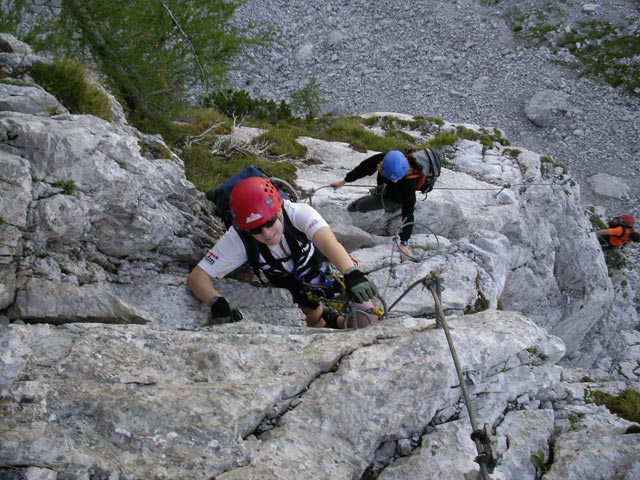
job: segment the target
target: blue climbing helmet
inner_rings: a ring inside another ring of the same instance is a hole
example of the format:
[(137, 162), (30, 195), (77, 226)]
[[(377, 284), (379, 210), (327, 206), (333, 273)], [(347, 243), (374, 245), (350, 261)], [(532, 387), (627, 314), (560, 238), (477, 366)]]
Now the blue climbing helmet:
[(382, 175), (387, 179), (391, 181), (396, 181), (401, 179), (406, 175), (409, 166), (408, 162), (403, 153), (397, 150), (390, 150), (384, 155), (381, 166), (382, 170)]

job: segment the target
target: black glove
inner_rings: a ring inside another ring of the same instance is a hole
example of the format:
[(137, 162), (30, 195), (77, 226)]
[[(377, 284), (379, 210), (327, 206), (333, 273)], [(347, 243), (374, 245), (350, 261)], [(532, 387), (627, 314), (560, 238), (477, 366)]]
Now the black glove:
[(236, 322), (242, 320), (243, 317), (240, 311), (236, 309), (231, 309), (229, 304), (224, 297), (214, 297), (209, 303), (211, 309), (209, 319), (207, 325), (217, 325)]
[(377, 295), (377, 290), (375, 286), (361, 271), (356, 268), (347, 271), (344, 276), (345, 284), (348, 295), (349, 295), (358, 302), (361, 303), (368, 301)]

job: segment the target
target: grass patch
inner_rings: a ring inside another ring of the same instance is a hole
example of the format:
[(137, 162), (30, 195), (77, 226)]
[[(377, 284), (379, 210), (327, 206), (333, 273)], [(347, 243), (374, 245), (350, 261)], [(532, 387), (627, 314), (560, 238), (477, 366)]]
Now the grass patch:
[(246, 166), (253, 164), (262, 169), (268, 176), (280, 178), (291, 183), (295, 178), (295, 167), (287, 162), (276, 162), (251, 156), (236, 157), (228, 158), (214, 155), (208, 148), (198, 145), (183, 149), (181, 156), (185, 165), (185, 175), (199, 190), (205, 192), (217, 186)]
[(306, 135), (322, 140), (344, 142), (351, 145), (355, 144), (359, 146), (358, 151), (384, 151), (392, 149), (404, 150), (411, 147), (411, 141), (405, 137), (397, 138), (393, 136), (381, 136), (373, 132), (365, 126), (363, 119), (354, 116), (342, 117), (325, 116), (311, 124), (307, 124), (303, 130)]
[(598, 391), (594, 392), (593, 398), (595, 403), (598, 405), (604, 405), (613, 413), (614, 413), (620, 417), (633, 422), (640, 422), (640, 392), (631, 389), (627, 389), (618, 396), (614, 396)]
[(521, 152), (521, 150), (514, 148), (507, 148), (502, 152), (506, 155), (514, 159), (517, 159)]
[(76, 186), (74, 180), (61, 180), (51, 183), (53, 187), (61, 189), (63, 194), (68, 195), (73, 195), (76, 191)]
[(171, 151), (164, 145), (160, 141), (152, 143), (145, 141), (140, 141), (138, 142), (140, 150), (142, 156), (146, 157), (150, 157), (154, 159), (164, 159), (171, 158)]
[(258, 144), (266, 142), (269, 144), (267, 149), (270, 154), (276, 156), (287, 156), (291, 158), (303, 158), (307, 152), (307, 148), (296, 141), (299, 135), (297, 129), (276, 126), (268, 130), (264, 133), (256, 137), (251, 143)]
[(559, 40), (558, 44), (568, 49), (582, 64), (581, 70), (583, 74), (596, 76), (601, 78), (607, 83), (615, 87), (623, 87), (629, 94), (640, 95), (640, 60), (638, 56), (640, 49), (640, 35), (631, 35), (622, 33), (625, 29), (625, 25), (614, 25), (597, 20), (579, 22), (577, 28), (566, 34)]
[(595, 229), (599, 230), (606, 229), (608, 228), (607, 224), (603, 221), (597, 216), (592, 214), (589, 218), (590, 222)]
[[(162, 115), (143, 119), (136, 117), (130, 118), (129, 122), (141, 131), (147, 133), (160, 135), (169, 145), (179, 148), (191, 139), (207, 134), (218, 135), (230, 133), (233, 124), (232, 120), (214, 108), (198, 107), (180, 110), (174, 117)], [(212, 140), (211, 135), (207, 140)], [(202, 139), (204, 144), (207, 139)]]
[(494, 144), (498, 143), (502, 145), (509, 145), (509, 141), (505, 138), (504, 138), (499, 130), (494, 128), (492, 132), (482, 128), (478, 131), (460, 125), (456, 127), (456, 133), (459, 138), (474, 141), (478, 141), (487, 148), (493, 148)]
[(29, 86), (33, 87), (34, 85), (26, 81), (21, 79), (7, 78), (0, 78), (0, 83), (3, 84), (17, 86), (27, 87)]
[(444, 119), (443, 121), (440, 117), (430, 116), (426, 118), (428, 119), (427, 120), (439, 126), (443, 126), (444, 124)]
[(101, 89), (87, 80), (87, 67), (73, 60), (65, 59), (52, 64), (36, 63), (31, 67), (30, 74), (39, 85), (55, 97), (73, 114), (89, 114), (111, 121), (111, 112), (109, 99)]
[(541, 163), (543, 164), (547, 164), (553, 168), (561, 168), (562, 170), (562, 174), (565, 175), (568, 173), (568, 168), (567, 166), (555, 161), (551, 156), (546, 155), (542, 155), (540, 158)]
[(446, 146), (453, 146), (457, 142), (458, 138), (455, 132), (451, 131), (442, 131), (435, 134), (433, 138), (428, 141), (426, 145), (421, 148), (441, 149)]
[(610, 249), (606, 250), (603, 250), (604, 255), (606, 264), (609, 270), (620, 270), (627, 266), (627, 262), (626, 257), (617, 249)]
[(605, 21), (592, 19), (579, 21), (568, 31), (562, 28), (563, 23), (557, 21), (566, 17), (561, 4), (547, 3), (544, 10), (538, 9), (519, 13), (516, 9), (508, 14), (513, 25), (513, 30), (526, 46), (536, 48), (544, 46), (555, 52), (560, 48), (566, 48), (576, 59), (575, 66), (581, 74), (596, 77), (613, 86), (622, 88), (632, 95), (640, 96), (640, 60), (638, 56), (640, 49), (640, 37), (634, 29), (631, 20), (618, 24), (611, 24)]

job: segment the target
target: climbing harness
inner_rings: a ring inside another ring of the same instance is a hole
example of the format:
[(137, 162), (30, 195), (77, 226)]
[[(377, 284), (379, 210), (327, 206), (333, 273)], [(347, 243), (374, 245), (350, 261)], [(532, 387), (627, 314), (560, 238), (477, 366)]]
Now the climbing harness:
[(386, 303), (379, 293), (374, 297), (381, 305), (370, 308), (365, 308), (357, 305), (348, 298), (344, 281), (338, 270), (330, 264), (326, 265), (327, 270), (323, 274), (324, 280), (312, 283), (303, 282), (303, 285), (308, 289), (307, 296), (310, 300), (321, 302), (328, 310), (327, 315), (332, 318), (340, 316), (344, 317), (344, 320), (342, 329), (358, 329), (358, 319), (366, 318), (368, 326), (373, 324), (374, 315), (381, 322), (388, 314)]
[(491, 437), (491, 426), (485, 423), (482, 428), (478, 428), (470, 396), (468, 392), (463, 374), (441, 303), (440, 296), (443, 289), (441, 279), (436, 271), (431, 273), (411, 284), (389, 308), (390, 310), (407, 294), (418, 285), (422, 285), (430, 291), (434, 299), (436, 315), (436, 328), (443, 329), (447, 340), (458, 378), (463, 398), (469, 417), (472, 429), (471, 438), (475, 443), (478, 454), (474, 461), (480, 465), (479, 479), (490, 480), (489, 474), (493, 472), (497, 464), (498, 456), (495, 451)]

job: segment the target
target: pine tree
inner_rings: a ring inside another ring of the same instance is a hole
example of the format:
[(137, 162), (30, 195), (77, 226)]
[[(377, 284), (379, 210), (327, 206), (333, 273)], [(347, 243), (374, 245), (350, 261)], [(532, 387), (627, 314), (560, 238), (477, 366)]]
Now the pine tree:
[(244, 53), (248, 47), (268, 44), (275, 38), (274, 30), (266, 24), (249, 24), (241, 27), (234, 23), (234, 14), (245, 0), (58, 0), (49, 3), (35, 0), (16, 0), (0, 3), (1, 12), (0, 27), (29, 43), (35, 48), (53, 50), (57, 54), (94, 62), (102, 73), (106, 75), (112, 88), (121, 98), (132, 115), (143, 119), (161, 115), (173, 111), (184, 103), (194, 92), (203, 94), (217, 90), (224, 85), (226, 75), (235, 56)]

